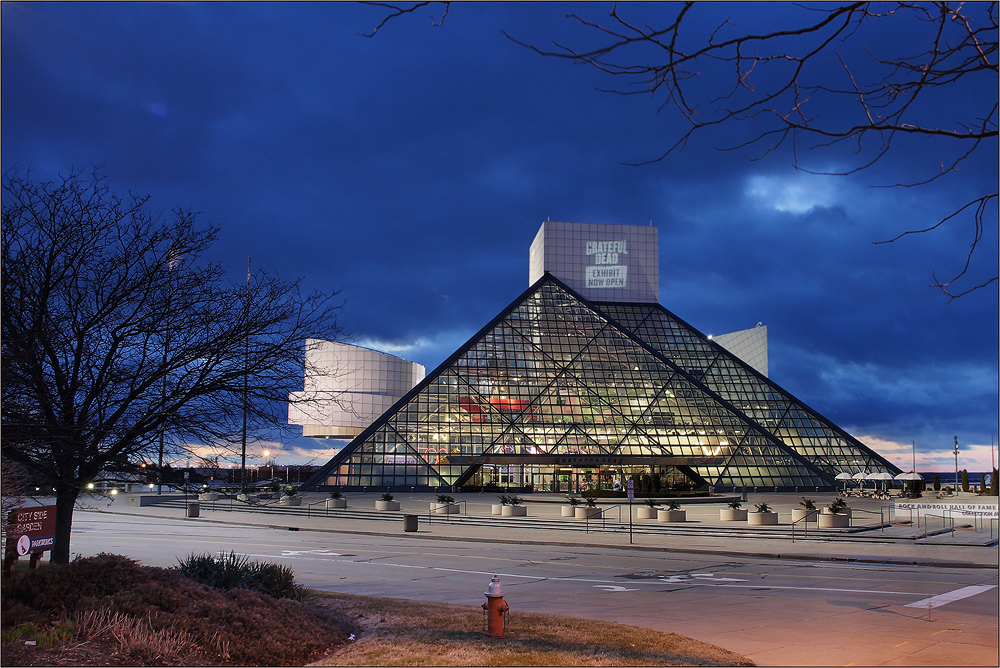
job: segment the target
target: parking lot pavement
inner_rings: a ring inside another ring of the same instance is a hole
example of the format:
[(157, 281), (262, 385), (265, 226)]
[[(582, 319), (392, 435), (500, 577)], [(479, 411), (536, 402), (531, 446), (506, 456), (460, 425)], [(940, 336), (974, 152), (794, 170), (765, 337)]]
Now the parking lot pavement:
[[(403, 533), (403, 515), (417, 515), (419, 528), (409, 536), (431, 539), (593, 545), (634, 549), (709, 552), (789, 559), (836, 560), (997, 568), (997, 521), (964, 526), (957, 522), (955, 531), (930, 519), (930, 526), (893, 522), (892, 503), (874, 499), (850, 499), (853, 529), (819, 533), (814, 526), (791, 535), (792, 510), (799, 507), (803, 494), (750, 494), (744, 508), (765, 502), (779, 514), (778, 527), (748, 527), (745, 522), (726, 522), (719, 520), (719, 509), (727, 506), (720, 500), (681, 501), (687, 515), (686, 522), (668, 525), (652, 520), (638, 520), (627, 502), (600, 500), (598, 506), (605, 510), (605, 520), (578, 520), (561, 516), (566, 497), (550, 494), (523, 495), (528, 511), (527, 517), (500, 517), (492, 515), (493, 505), (500, 502), (494, 494), (452, 494), (460, 508), (457, 515), (439, 515), (430, 511), (437, 504), (435, 493), (394, 493), (401, 510), (375, 512), (375, 503), (382, 493), (346, 493), (348, 506), (344, 511), (325, 509), (326, 494), (303, 494), (299, 506), (283, 506), (272, 500), (252, 506), (229, 499), (201, 503), (196, 521), (292, 527), (310, 530), (395, 535)], [(99, 497), (82, 503), (97, 510), (171, 517), (186, 516), (183, 498), (174, 496), (166, 503), (137, 507), (120, 497), (111, 502)], [(810, 495), (817, 507), (827, 506), (837, 497), (831, 493)]]

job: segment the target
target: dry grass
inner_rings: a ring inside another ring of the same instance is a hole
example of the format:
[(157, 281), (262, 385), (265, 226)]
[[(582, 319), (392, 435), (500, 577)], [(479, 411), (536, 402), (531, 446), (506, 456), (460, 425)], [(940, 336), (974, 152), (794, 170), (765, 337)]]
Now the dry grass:
[[(314, 592), (304, 601), (277, 600), (256, 592), (238, 589), (222, 592), (188, 580), (178, 570), (146, 567), (122, 556), (101, 555), (4, 578), (1, 605), (3, 666), (207, 666), (256, 665), (291, 666), (313, 661), (318, 665), (594, 666), (599, 665), (754, 665), (743, 656), (683, 636), (593, 620), (514, 611), (510, 614), (506, 639), (487, 639), (480, 607)], [(353, 643), (345, 640), (351, 632), (358, 638)]]
[(754, 665), (749, 659), (715, 646), (675, 634), (601, 621), (525, 612), (511, 612), (504, 639), (486, 638), (482, 610), (476, 607), (337, 594), (318, 593), (312, 603), (329, 609), (356, 633), (357, 640), (332, 652), (314, 665), (331, 666), (363, 665), (372, 666), (527, 666)]
[[(234, 665), (302, 665), (345, 641), (346, 635), (328, 612), (293, 601), (279, 600), (243, 588), (222, 592), (189, 580), (177, 570), (142, 566), (132, 560), (114, 555), (101, 555), (76, 560), (68, 565), (50, 565), (31, 573), (22, 573), (4, 579), (2, 589), (3, 665), (169, 665), (173, 666)], [(66, 641), (51, 646), (41, 641), (40, 631), (59, 624), (71, 629)]]

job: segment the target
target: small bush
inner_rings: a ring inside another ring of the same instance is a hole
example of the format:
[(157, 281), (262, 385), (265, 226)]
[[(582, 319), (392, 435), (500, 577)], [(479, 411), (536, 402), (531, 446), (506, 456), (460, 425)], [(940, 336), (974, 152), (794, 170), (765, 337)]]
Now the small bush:
[(768, 504), (765, 502), (763, 503), (755, 504), (756, 509), (758, 513), (767, 513), (772, 512)]
[(294, 583), (294, 574), (290, 568), (284, 565), (268, 563), (252, 562), (248, 557), (231, 552), (227, 555), (223, 553), (215, 557), (208, 555), (191, 555), (183, 560), (179, 560), (178, 569), (187, 577), (202, 584), (224, 591), (240, 588), (259, 592), (275, 598), (286, 598), (301, 599), (305, 590)]

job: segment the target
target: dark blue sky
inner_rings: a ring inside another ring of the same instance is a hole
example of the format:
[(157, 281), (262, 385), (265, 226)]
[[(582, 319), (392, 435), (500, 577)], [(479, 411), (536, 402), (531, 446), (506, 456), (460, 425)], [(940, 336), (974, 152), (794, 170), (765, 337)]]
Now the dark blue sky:
[[(747, 126), (696, 136), (684, 150), (650, 166), (623, 165), (656, 157), (677, 138), (684, 121), (658, 98), (602, 93), (619, 82), (594, 69), (540, 56), (504, 38), (502, 30), (533, 44), (595, 44), (596, 35), (565, 17), (572, 10), (602, 21), (609, 5), (549, 3), (456, 4), (439, 28), (440, 8), (392, 21), (373, 39), (363, 38), (385, 15), (379, 8), (346, 3), (2, 3), (2, 164), (4, 170), (30, 167), (37, 179), (100, 162), (116, 188), (150, 194), (154, 210), (189, 207), (223, 230), (214, 252), (238, 281), (248, 258), (286, 278), (303, 277), (309, 288), (340, 291), (346, 302), (342, 323), (359, 342), (423, 363), (429, 372), (527, 287), (529, 246), (542, 220), (657, 225), (660, 239), (661, 303), (705, 333), (719, 334), (765, 323), (770, 329), (770, 376), (783, 387), (908, 470), (911, 441), (916, 441), (919, 468), (950, 470), (952, 436), (963, 446), (959, 466), (985, 470), (997, 432), (998, 330), (997, 284), (951, 303), (930, 285), (932, 269), (942, 276), (961, 268), (974, 230), (964, 221), (887, 245), (872, 245), (908, 229), (926, 227), (997, 184), (997, 141), (988, 142), (956, 173), (921, 188), (871, 188), (926, 177), (947, 159), (940, 141), (899, 141), (886, 161), (851, 176), (819, 176), (796, 170), (787, 146), (758, 161), (713, 148), (745, 140)], [(707, 25), (729, 16), (738, 26), (774, 26), (773, 4), (711, 3), (699, 20)], [(971, 268), (975, 279), (997, 275), (996, 207)], [(844, 148), (800, 154), (805, 167), (843, 172), (855, 157)], [(922, 27), (914, 25), (862, 36), (885, 48), (918, 40)], [(996, 102), (996, 75), (989, 86), (949, 93), (948, 106)], [(316, 443), (302, 438), (272, 447), (281, 462), (302, 460)], [(676, 7), (652, 3), (623, 7), (649, 24), (673, 15)]]

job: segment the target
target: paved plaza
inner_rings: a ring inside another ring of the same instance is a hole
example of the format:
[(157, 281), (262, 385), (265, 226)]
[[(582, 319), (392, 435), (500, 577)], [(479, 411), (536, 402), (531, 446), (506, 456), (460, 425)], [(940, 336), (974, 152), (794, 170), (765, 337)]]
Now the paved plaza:
[[(477, 604), (491, 573), (501, 573), (515, 609), (610, 620), (683, 634), (745, 655), (761, 665), (997, 665), (997, 523), (924, 518), (917, 527), (890, 515), (887, 501), (851, 498), (853, 527), (838, 530), (796, 529), (793, 542), (791, 516), (802, 494), (750, 494), (744, 509), (765, 502), (779, 513), (779, 526), (761, 527), (719, 520), (720, 500), (683, 502), (688, 521), (676, 524), (636, 519), (636, 503), (630, 528), (628, 503), (600, 502), (605, 517), (588, 520), (562, 517), (565, 496), (524, 494), (527, 517), (493, 516), (494, 494), (453, 494), (462, 512), (451, 515), (431, 513), (435, 494), (394, 492), (400, 511), (375, 511), (381, 493), (346, 493), (347, 509), (326, 509), (326, 494), (304, 494), (300, 506), (284, 506), (272, 500), (250, 506), (227, 498), (200, 502), (196, 515), (179, 495), (145, 507), (123, 497), (84, 499), (75, 520), (73, 553), (121, 552), (153, 565), (171, 565), (181, 553), (235, 550), (257, 559), (287, 562), (305, 586), (348, 593)], [(836, 496), (810, 493), (817, 506), (828, 505)], [(989, 499), (968, 494), (961, 503), (991, 503)]]

